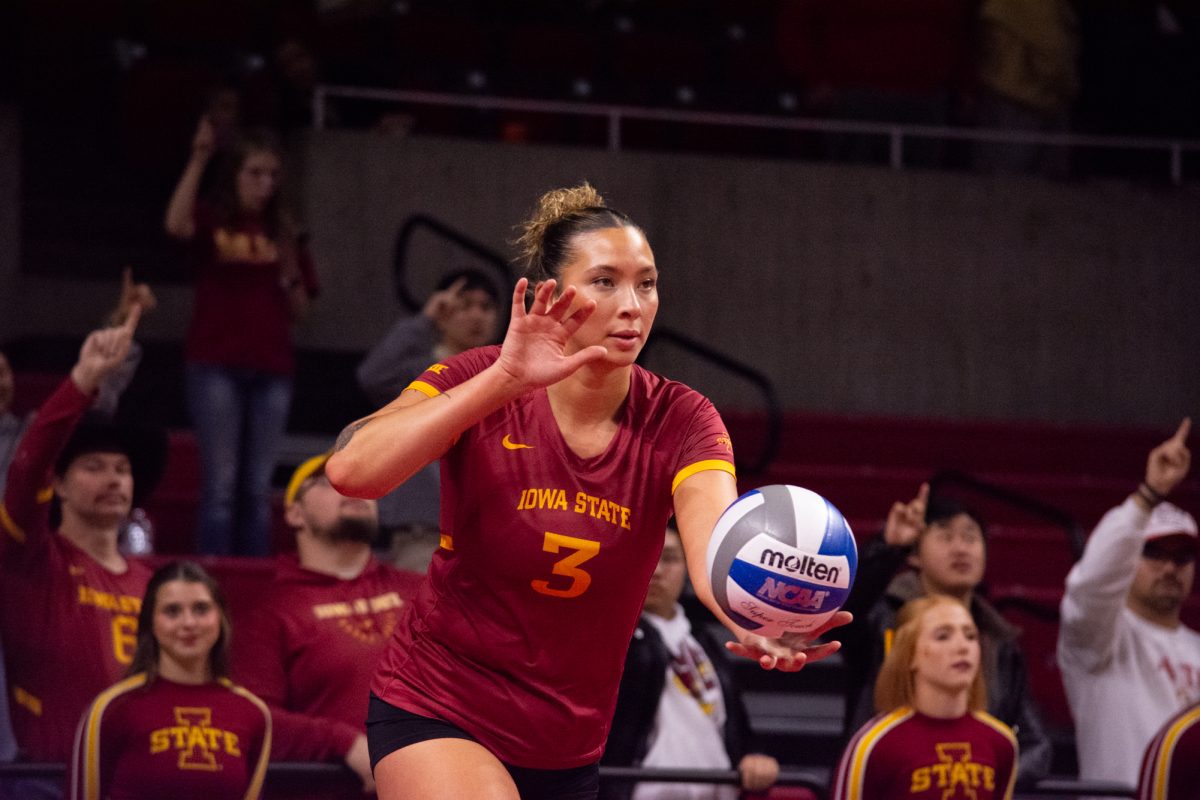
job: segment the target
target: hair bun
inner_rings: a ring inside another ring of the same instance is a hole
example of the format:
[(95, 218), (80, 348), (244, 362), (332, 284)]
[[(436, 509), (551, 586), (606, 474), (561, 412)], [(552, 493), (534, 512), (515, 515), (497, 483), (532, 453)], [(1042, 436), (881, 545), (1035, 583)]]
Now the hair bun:
[(607, 208), (604, 199), (594, 187), (585, 181), (578, 186), (557, 189), (547, 192), (539, 198), (535, 212), (520, 226), (520, 234), (515, 242), (519, 250), (518, 261), (527, 269), (541, 262), (546, 231), (554, 224), (579, 212), (591, 208)]

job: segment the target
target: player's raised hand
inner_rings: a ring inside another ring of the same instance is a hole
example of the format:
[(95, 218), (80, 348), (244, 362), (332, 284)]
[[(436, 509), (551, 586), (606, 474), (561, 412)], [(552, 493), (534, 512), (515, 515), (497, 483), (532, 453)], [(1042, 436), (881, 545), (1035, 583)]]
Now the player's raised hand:
[(1186, 444), (1186, 440), (1190, 432), (1191, 418), (1184, 418), (1173, 436), (1152, 450), (1148, 457), (1145, 478), (1146, 485), (1161, 497), (1166, 497), (1186, 476), (1190, 467), (1190, 451)]
[(791, 672), (800, 670), (808, 663), (818, 661), (831, 655), (839, 650), (841, 645), (839, 641), (816, 643), (817, 639), (830, 630), (850, 623), (854, 618), (848, 611), (838, 611), (822, 625), (807, 634), (788, 633), (774, 639), (744, 631), (737, 631), (738, 641), (726, 643), (726, 649), (737, 655), (756, 660), (762, 668)]
[(923, 482), (916, 497), (907, 504), (896, 501), (890, 511), (885, 524), (884, 538), (887, 544), (899, 547), (907, 547), (914, 544), (926, 527), (925, 517), (929, 494), (929, 484)]
[(567, 287), (556, 300), (553, 296), (557, 281), (550, 279), (535, 287), (533, 302), (529, 310), (525, 310), (525, 292), (529, 281), (521, 277), (514, 289), (511, 320), (496, 364), (526, 391), (553, 384), (569, 376), (585, 364), (604, 357), (606, 350), (603, 346), (593, 345), (572, 353), (568, 351), (568, 343), (571, 337), (595, 310), (595, 301), (589, 300), (572, 311), (571, 306), (576, 294), (575, 287)]
[(122, 325), (95, 330), (86, 338), (81, 348), (79, 357), (71, 372), (71, 377), (78, 388), (86, 394), (96, 391), (103, 379), (123, 362), (129, 351), (135, 331), (141, 316), (141, 306), (134, 304)]

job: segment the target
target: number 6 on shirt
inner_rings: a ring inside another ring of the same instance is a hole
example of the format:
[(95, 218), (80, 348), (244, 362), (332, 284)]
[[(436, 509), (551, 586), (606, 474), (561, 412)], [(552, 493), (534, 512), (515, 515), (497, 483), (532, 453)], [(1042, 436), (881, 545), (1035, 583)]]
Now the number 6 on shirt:
[(552, 568), (553, 574), (570, 578), (573, 582), (565, 589), (551, 588), (548, 580), (533, 580), (530, 585), (537, 592), (551, 596), (563, 598), (577, 597), (587, 590), (591, 582), (591, 575), (578, 566), (597, 555), (601, 544), (595, 541), (546, 532), (543, 547), (544, 552), (558, 553), (561, 548), (569, 548), (576, 551), (557, 561)]

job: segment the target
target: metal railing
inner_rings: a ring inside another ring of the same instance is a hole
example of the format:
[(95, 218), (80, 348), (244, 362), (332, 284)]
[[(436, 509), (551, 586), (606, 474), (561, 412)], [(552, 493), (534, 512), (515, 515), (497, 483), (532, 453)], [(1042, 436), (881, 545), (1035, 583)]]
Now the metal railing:
[[(736, 456), (738, 470), (750, 475), (764, 472), (777, 455), (782, 437), (783, 413), (773, 382), (761, 372), (735, 358), (722, 353), (702, 342), (665, 326), (656, 325), (643, 350), (644, 355), (657, 348), (659, 342), (669, 343), (749, 382), (762, 398), (767, 417), (767, 431), (761, 451), (753, 459)], [(507, 262), (497, 251), (467, 234), (429, 215), (418, 213), (410, 216), (402, 224), (397, 235), (393, 256), (393, 266), (398, 300), (412, 313), (425, 305), (409, 284), (409, 252), (414, 235), (420, 230), (426, 230), (458, 246), (492, 266), (500, 277), (510, 285), (515, 279)], [(502, 319), (507, 322), (508, 306), (501, 302)]]
[(957, 469), (945, 469), (937, 472), (929, 480), (930, 494), (934, 496), (939, 488), (952, 485), (965, 487), (982, 495), (1002, 502), (1063, 529), (1076, 560), (1082, 555), (1086, 538), (1083, 528), (1072, 515), (1057, 507), (1021, 493), (977, 478)]
[[(270, 797), (287, 797), (286, 793), (278, 790), (281, 785), (294, 786), (298, 794), (311, 797), (314, 790), (331, 792), (327, 798), (363, 796), (357, 779), (345, 766), (330, 764), (272, 762), (268, 768), (265, 794)], [(680, 782), (737, 785), (740, 779), (737, 770), (622, 767), (600, 766), (600, 778), (606, 782)], [(1111, 783), (1088, 782), (1054, 778), (1040, 781), (1032, 788), (1015, 792), (1017, 800), (1025, 798), (1088, 796), (1102, 797), (1133, 798), (1136, 792), (1131, 788)], [(66, 779), (66, 765), (54, 763), (0, 763), (0, 790), (8, 783), (17, 780), (38, 780), (60, 782)], [(823, 775), (814, 771), (784, 767), (780, 772), (776, 786), (807, 788), (822, 798), (826, 796), (826, 781)]]
[(968, 142), (1162, 153), (1170, 183), (1181, 185), (1184, 179), (1184, 155), (1200, 153), (1200, 139), (1115, 136), (872, 122), (685, 110), (593, 103), (342, 86), (321, 84), (315, 89), (313, 97), (313, 119), (316, 130), (325, 129), (327, 122), (326, 104), (329, 100), (338, 98), (396, 104), (406, 104), (600, 118), (607, 120), (607, 148), (615, 152), (621, 150), (623, 125), (629, 120), (834, 134), (855, 134), (879, 137), (889, 142), (889, 165), (894, 169), (904, 168), (906, 142), (911, 140), (962, 141)]

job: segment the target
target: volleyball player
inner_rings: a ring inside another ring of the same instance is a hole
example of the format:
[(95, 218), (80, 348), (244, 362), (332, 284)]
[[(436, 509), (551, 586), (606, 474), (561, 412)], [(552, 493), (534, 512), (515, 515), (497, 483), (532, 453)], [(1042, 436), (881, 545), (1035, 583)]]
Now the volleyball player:
[[(736, 495), (732, 448), (720, 416), (701, 394), (635, 366), (659, 307), (657, 266), (643, 230), (586, 185), (545, 194), (519, 240), (527, 275), (514, 288), (511, 323), (501, 347), (475, 349), (432, 366), (387, 407), (345, 429), (326, 473), (343, 494), (378, 497), (438, 457), (442, 459), (442, 545), (374, 680), (367, 732), (381, 798), (592, 798), (598, 791), (598, 760), (608, 731), (624, 656), (663, 543), (663, 532), (673, 508), (698, 596), (738, 635), (730, 650), (759, 660), (763, 667), (794, 671), (837, 650), (837, 642), (814, 646), (808, 638), (769, 640), (737, 628), (716, 608), (705, 572), (706, 544), (716, 520)], [(814, 636), (850, 619), (842, 612)], [(526, 309), (526, 288), (533, 285), (532, 304)]]

